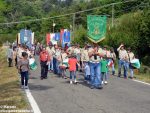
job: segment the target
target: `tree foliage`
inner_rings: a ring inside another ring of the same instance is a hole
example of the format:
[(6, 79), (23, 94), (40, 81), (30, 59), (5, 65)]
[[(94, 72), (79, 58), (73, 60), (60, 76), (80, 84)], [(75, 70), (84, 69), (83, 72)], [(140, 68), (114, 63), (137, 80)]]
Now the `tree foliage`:
[(115, 26), (111, 27), (112, 6), (104, 7), (102, 8), (101, 6), (112, 3), (118, 2), (122, 2), (122, 0), (68, 0), (64, 1), (58, 0), (0, 0), (0, 23), (14, 22), (18, 21), (25, 21), (34, 19), (47, 18), (60, 15), (67, 14), (80, 11), (97, 7), (101, 7), (94, 10), (91, 10), (87, 12), (77, 13), (75, 15), (75, 26), (73, 26), (73, 15), (62, 17), (61, 18), (45, 19), (38, 21), (27, 22), (15, 24), (0, 24), (0, 44), (7, 40), (12, 41), (16, 38), (16, 34), (22, 29), (30, 29), (35, 32), (35, 36), (36, 40), (40, 41), (44, 40), (47, 32), (53, 32), (53, 21), (57, 24), (54, 29), (55, 32), (59, 32), (61, 28), (73, 29), (70, 26), (74, 27), (74, 35), (73, 33), (74, 38), (73, 43), (78, 43), (82, 45), (87, 41), (89, 41), (87, 38), (87, 15), (108, 15), (108, 28), (107, 32), (106, 39), (99, 44), (102, 45), (114, 46), (116, 49), (121, 42), (125, 43), (127, 47), (131, 47), (139, 56), (145, 62), (149, 57), (150, 41), (150, 13), (150, 9), (146, 8), (150, 4), (150, 0), (140, 0), (134, 1), (127, 3), (118, 4), (114, 6), (114, 18), (115, 16), (114, 22)]

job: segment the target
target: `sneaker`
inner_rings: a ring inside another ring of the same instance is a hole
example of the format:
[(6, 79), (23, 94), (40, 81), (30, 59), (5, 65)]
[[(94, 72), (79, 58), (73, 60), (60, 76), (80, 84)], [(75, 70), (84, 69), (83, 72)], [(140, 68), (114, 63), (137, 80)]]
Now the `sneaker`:
[(95, 87), (93, 85), (89, 88), (94, 89)]
[(106, 82), (105, 80), (104, 84), (108, 84), (107, 80)]
[(88, 81), (85, 83), (90, 84), (90, 82)]
[(70, 84), (73, 84), (72, 80), (71, 82), (70, 80)]
[(114, 72), (113, 70), (112, 75), (115, 75), (115, 71)]
[(124, 77), (124, 79), (127, 79), (127, 77)]
[(102, 80), (101, 84), (103, 85), (104, 83)]
[(62, 78), (67, 79), (67, 77), (65, 76)]
[(49, 77), (44, 77), (44, 79), (47, 79)]
[(25, 86), (25, 89), (28, 89), (28, 86)]
[(121, 77), (121, 75), (122, 74), (118, 73), (118, 77)]
[(75, 78), (74, 82), (76, 85), (78, 83), (76, 79)]
[(24, 89), (24, 85), (23, 86), (22, 84), (21, 89)]
[(97, 89), (103, 89), (103, 87), (102, 86), (98, 86)]

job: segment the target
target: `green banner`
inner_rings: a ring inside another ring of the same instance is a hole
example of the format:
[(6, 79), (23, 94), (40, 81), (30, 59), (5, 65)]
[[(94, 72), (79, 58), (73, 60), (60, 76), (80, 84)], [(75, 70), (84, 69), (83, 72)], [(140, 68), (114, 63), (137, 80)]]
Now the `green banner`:
[(107, 21), (107, 17), (105, 16), (92, 15), (88, 15), (87, 18), (87, 23), (88, 33), (88, 37), (92, 42), (97, 43), (101, 41), (105, 38), (106, 31)]

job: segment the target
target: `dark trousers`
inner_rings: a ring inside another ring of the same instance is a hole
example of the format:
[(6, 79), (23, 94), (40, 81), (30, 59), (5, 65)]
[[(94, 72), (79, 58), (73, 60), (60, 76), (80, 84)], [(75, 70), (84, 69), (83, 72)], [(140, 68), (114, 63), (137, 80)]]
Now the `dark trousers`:
[(17, 66), (17, 56), (15, 59), (15, 66)]
[(9, 66), (10, 68), (12, 65), (12, 58), (8, 58)]
[(53, 61), (53, 70), (54, 74), (58, 74), (57, 64), (57, 60), (54, 56)]
[(46, 78), (48, 73), (48, 67), (47, 62), (45, 62), (41, 61), (40, 65), (41, 63), (41, 78)]
[(25, 86), (29, 85), (28, 84), (28, 71), (24, 71), (26, 72), (21, 72), (21, 84), (24, 85), (24, 80), (25, 82)]

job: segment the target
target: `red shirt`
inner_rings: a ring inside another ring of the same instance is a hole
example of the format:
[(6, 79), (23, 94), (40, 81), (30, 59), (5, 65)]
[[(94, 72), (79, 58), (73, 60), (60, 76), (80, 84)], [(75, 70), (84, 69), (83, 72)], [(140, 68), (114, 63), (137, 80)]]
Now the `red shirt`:
[(69, 58), (68, 65), (69, 63), (69, 71), (76, 71), (76, 69), (77, 59), (75, 58)]
[(47, 51), (44, 52), (43, 50), (41, 53), (40, 51), (40, 61), (46, 62), (44, 61), (50, 61), (50, 57)]

